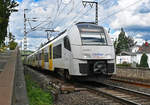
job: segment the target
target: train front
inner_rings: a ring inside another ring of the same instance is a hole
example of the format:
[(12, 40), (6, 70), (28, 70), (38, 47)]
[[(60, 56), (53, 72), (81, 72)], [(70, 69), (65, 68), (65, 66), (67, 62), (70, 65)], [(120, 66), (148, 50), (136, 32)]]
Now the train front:
[(70, 32), (72, 36), (69, 38), (74, 38), (71, 40), (71, 44), (73, 56), (73, 70), (72, 72), (76, 75), (84, 76), (97, 75), (105, 75), (110, 76), (115, 73), (115, 54), (114, 47), (112, 43), (110, 38), (104, 28), (95, 24), (87, 23), (80, 23), (76, 24), (76, 27), (73, 27)]

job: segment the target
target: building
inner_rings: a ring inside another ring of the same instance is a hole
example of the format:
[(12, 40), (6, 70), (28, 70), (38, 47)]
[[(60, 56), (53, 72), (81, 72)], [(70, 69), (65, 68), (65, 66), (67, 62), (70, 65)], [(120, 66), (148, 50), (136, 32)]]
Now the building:
[(147, 42), (146, 42), (141, 46), (137, 46), (137, 45), (131, 48), (131, 51), (129, 52), (124, 51), (120, 53), (120, 54), (116, 56), (116, 64), (121, 64), (125, 62), (128, 63), (133, 64), (137, 63), (135, 64), (140, 64), (140, 61), (143, 54), (144, 52), (148, 57), (148, 64), (150, 68), (150, 44)]
[(136, 53), (129, 52), (123, 51), (118, 55), (116, 57), (116, 64), (129, 63), (135, 63), (136, 61)]
[(150, 68), (150, 44), (148, 42), (144, 42), (146, 43), (144, 44), (140, 47), (139, 48), (139, 49), (136, 53), (137, 63), (140, 64), (141, 57), (143, 54), (144, 52), (148, 57), (148, 64)]

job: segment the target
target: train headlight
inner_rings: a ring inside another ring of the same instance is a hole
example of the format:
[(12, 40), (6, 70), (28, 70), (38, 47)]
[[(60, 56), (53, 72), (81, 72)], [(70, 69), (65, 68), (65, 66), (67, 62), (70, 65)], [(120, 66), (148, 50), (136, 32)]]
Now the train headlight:
[(84, 53), (83, 56), (85, 58), (91, 58), (91, 55), (87, 53)]
[(111, 55), (109, 54), (107, 54), (105, 55), (107, 59), (111, 59)]

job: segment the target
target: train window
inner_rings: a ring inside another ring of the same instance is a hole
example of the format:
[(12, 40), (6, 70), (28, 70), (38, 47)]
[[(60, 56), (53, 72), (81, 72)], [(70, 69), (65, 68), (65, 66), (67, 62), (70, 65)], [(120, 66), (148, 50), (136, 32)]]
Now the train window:
[(41, 53), (39, 53), (39, 60), (41, 60)]
[(39, 60), (38, 54), (36, 54), (36, 60)]
[(59, 58), (63, 57), (62, 56), (61, 53), (62, 55), (62, 45), (60, 44), (54, 47), (53, 48), (53, 57), (54, 59)]
[(38, 60), (40, 60), (40, 53), (38, 53), (37, 56), (38, 56)]
[(33, 59), (33, 61), (36, 61), (36, 56), (34, 54)]
[(35, 60), (38, 60), (37, 55), (36, 53), (35, 58)]
[(68, 37), (64, 37), (64, 47), (70, 51), (71, 51), (70, 41), (69, 41)]
[(79, 30), (81, 35), (81, 40), (83, 45), (106, 45), (107, 43), (106, 37), (103, 27), (92, 25), (78, 25)]
[(47, 62), (48, 62), (48, 53), (45, 53), (44, 56), (44, 61)]
[(44, 50), (43, 48), (41, 55), (41, 59), (44, 60)]

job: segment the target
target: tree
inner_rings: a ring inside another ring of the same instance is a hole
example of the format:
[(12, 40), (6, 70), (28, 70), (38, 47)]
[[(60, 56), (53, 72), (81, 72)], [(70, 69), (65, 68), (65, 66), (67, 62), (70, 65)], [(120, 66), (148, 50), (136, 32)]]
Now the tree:
[(144, 53), (141, 58), (140, 63), (140, 67), (149, 67), (148, 64), (147, 59), (148, 61), (148, 56)]
[(9, 36), (7, 37), (9, 37), (9, 41), (14, 41), (16, 39), (14, 37), (16, 36), (13, 36), (11, 32), (9, 32)]
[(135, 45), (137, 43), (135, 42), (134, 42), (133, 38), (129, 36), (127, 37), (125, 34), (125, 32), (123, 28), (121, 28), (121, 31), (117, 40), (115, 40), (114, 44), (115, 50), (117, 55), (118, 54), (123, 51), (129, 51), (131, 47)]
[(16, 48), (17, 44), (16, 42), (12, 40), (13, 41), (9, 42), (9, 48), (10, 50), (14, 50)]
[(5, 38), (7, 35), (7, 28), (9, 20), (9, 18), (12, 12), (16, 12), (17, 10), (14, 8), (18, 6), (17, 2), (16, 2), (13, 0), (0, 0), (0, 48), (4, 43)]
[(15, 41), (15, 36), (11, 33), (9, 31), (9, 48), (10, 50), (14, 50), (16, 48), (17, 44)]

